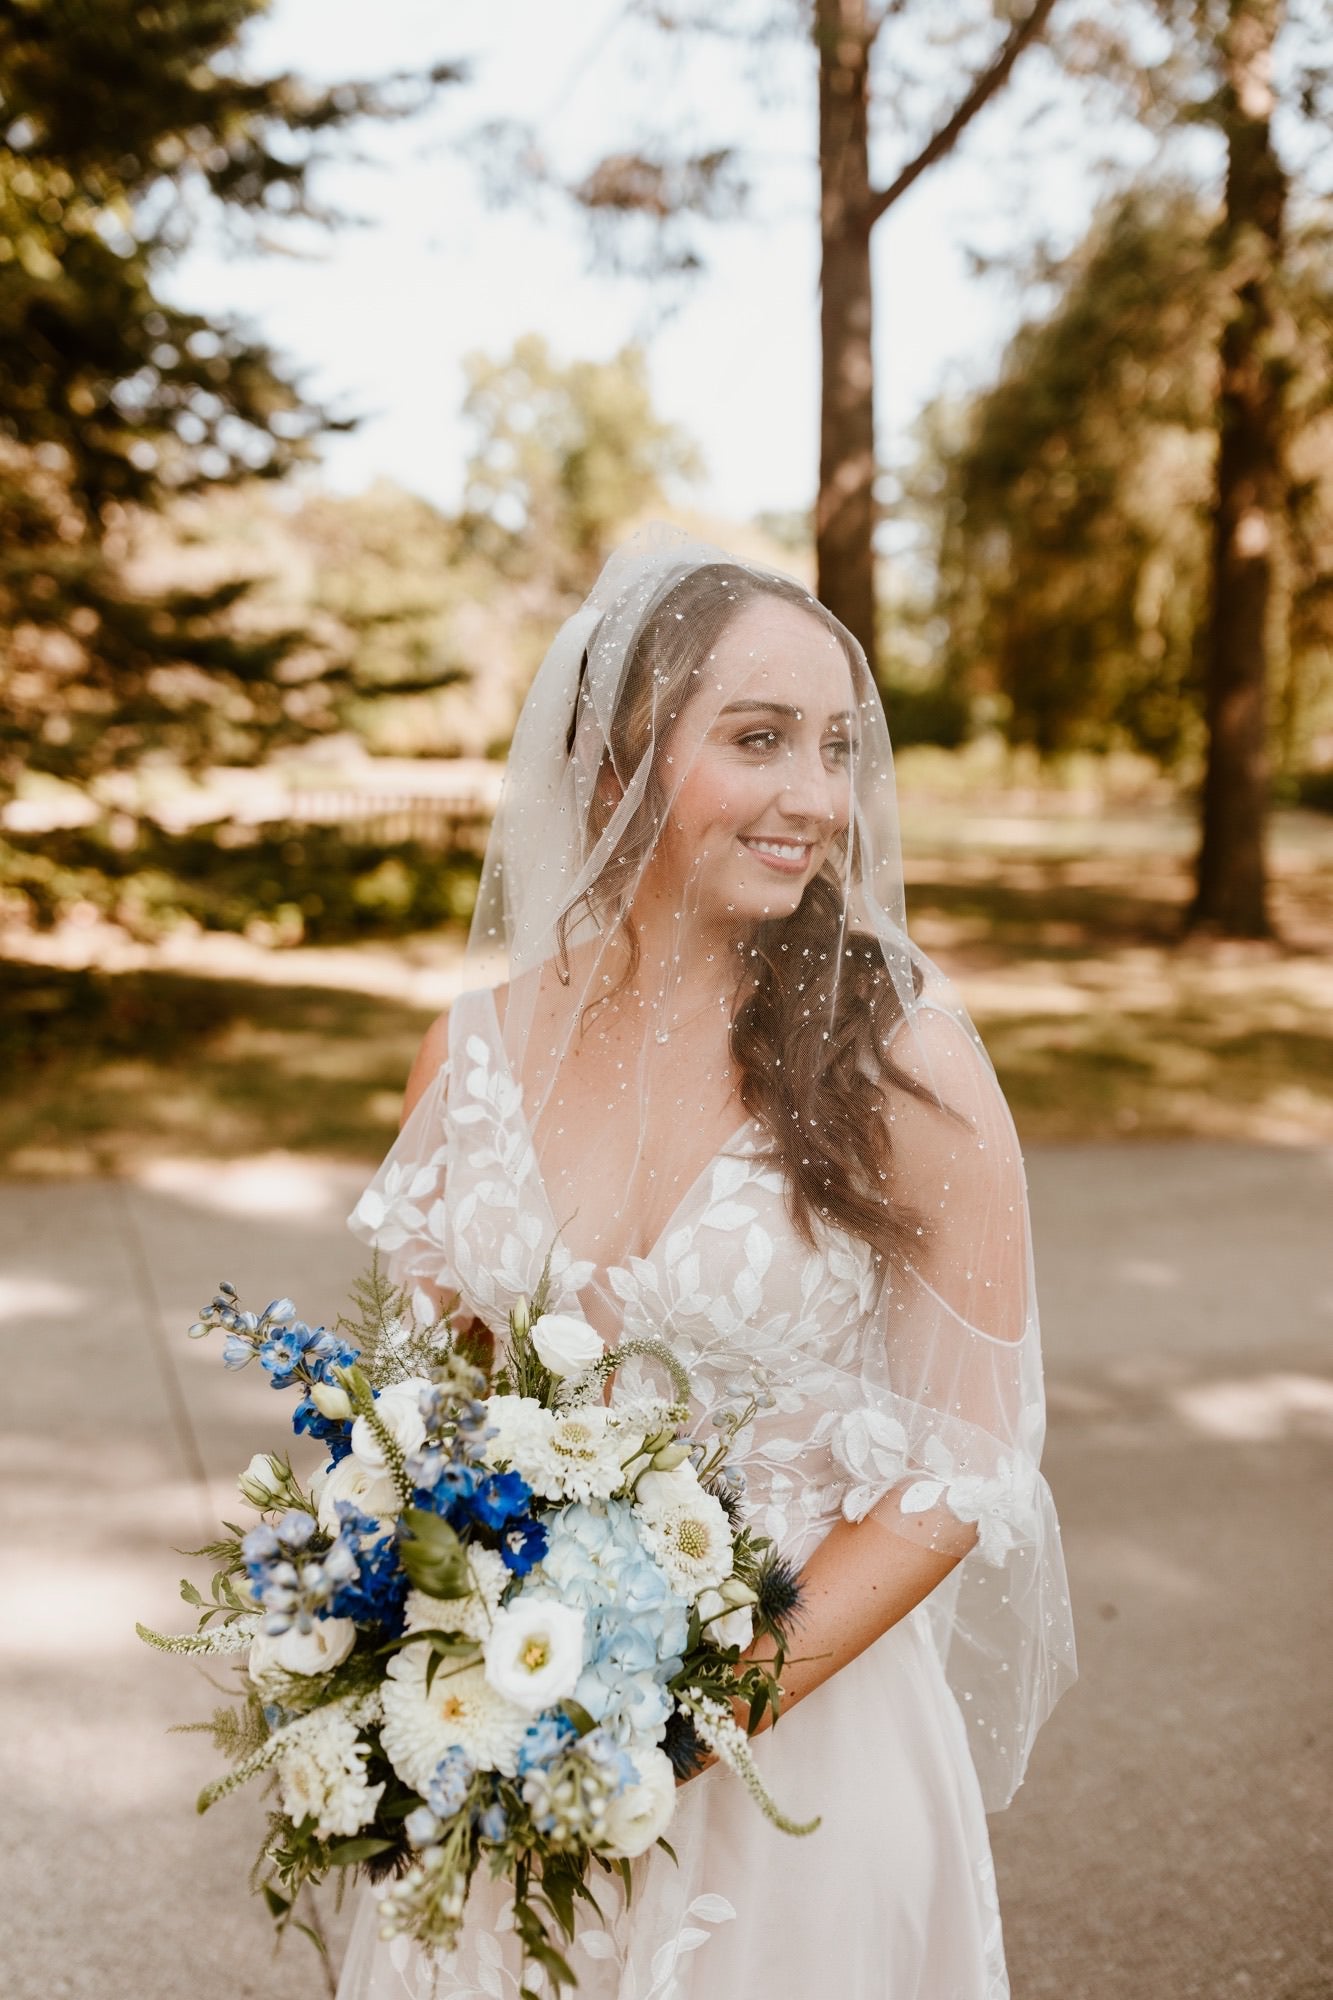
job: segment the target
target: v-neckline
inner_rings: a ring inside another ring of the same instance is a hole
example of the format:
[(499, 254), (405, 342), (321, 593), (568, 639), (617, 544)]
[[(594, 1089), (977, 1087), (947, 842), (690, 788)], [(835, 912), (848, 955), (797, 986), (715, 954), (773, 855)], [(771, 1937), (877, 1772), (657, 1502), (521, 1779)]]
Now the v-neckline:
[[(537, 1151), (534, 1131), (528, 1119), (522, 1083), (513, 1072), (503, 1040), (503, 1033), (493, 988), (482, 988), (493, 1031), (493, 1047), (516, 1096), (516, 1116), (521, 1123), (533, 1164), (533, 1176), (554, 1232), (559, 1232)], [(677, 1225), (680, 1217), (719, 1162), (741, 1142), (758, 1122), (751, 1114), (704, 1163), (685, 1189), (649, 1248), (645, 1252), (626, 1253), (631, 1262), (652, 1262)], [(565, 1244), (573, 1262), (591, 1264), (593, 1278), (628, 1269), (628, 1264), (600, 1264), (591, 1259), (576, 1257), (571, 1245)]]

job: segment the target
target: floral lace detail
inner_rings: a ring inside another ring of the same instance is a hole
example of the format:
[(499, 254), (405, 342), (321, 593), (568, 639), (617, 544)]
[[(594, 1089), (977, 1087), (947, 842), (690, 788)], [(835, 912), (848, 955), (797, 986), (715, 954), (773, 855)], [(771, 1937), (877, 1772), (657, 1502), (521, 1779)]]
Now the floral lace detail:
[(535, 1152), (523, 1117), (521, 1088), (494, 1059), (490, 1044), (478, 1033), (465, 1036), (461, 1103), (451, 1091), (445, 1117), (453, 1154), (451, 1205), (455, 1271), (463, 1298), (497, 1332), (504, 1330), (511, 1307), (535, 1290), (548, 1252), (551, 1256), (552, 1310), (578, 1310), (578, 1293), (593, 1279), (594, 1264), (574, 1258), (556, 1238), (556, 1227), (542, 1192)]
[[(711, 1930), (704, 1928), (735, 1920), (737, 1913), (731, 1902), (719, 1894), (695, 1894), (684, 1909), (675, 1932), (654, 1948), (646, 1968), (639, 1969), (630, 1911), (623, 1906), (603, 1928), (581, 1925), (569, 1954), (576, 1961), (581, 1955), (617, 1971), (617, 2000), (681, 2000), (680, 1961), (710, 1941)], [(473, 1927), (465, 1930), (461, 1944), (448, 1956), (423, 1954), (406, 1939), (395, 1939), (385, 1946), (402, 1987), (403, 2000), (497, 2000), (516, 2000), (520, 1990), (513, 1936), (512, 1899), (501, 1904), (492, 1928)]]
[(843, 1493), (842, 1512), (849, 1521), (861, 1520), (888, 1491), (902, 1485), (898, 1503), (902, 1514), (922, 1513), (943, 1502), (961, 1522), (978, 1524), (977, 1553), (993, 1567), (1002, 1567), (1013, 1547), (1034, 1538), (1038, 1529), (1038, 1472), (1031, 1460), (1013, 1454), (997, 1453), (990, 1476), (964, 1471), (940, 1435), (926, 1438), (917, 1463), (903, 1422), (868, 1406), (843, 1415), (834, 1428), (833, 1453), (855, 1482)]

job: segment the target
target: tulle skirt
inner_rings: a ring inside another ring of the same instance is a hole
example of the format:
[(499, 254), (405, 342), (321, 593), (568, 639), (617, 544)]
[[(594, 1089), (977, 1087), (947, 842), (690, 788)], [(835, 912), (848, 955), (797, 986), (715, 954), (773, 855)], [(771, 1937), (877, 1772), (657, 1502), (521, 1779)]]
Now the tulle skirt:
[[(795, 1818), (823, 1817), (816, 1833), (796, 1839), (772, 1828), (731, 1773), (714, 1766), (683, 1788), (668, 1834), (679, 1865), (657, 1848), (634, 1864), (634, 1894), (627, 1910), (618, 1881), (595, 1872), (593, 1884), (604, 1918), (588, 1912), (570, 1956), (582, 2000), (893, 2000), (1008, 2000), (1001, 1929), (985, 1815), (959, 1712), (920, 1614), (913, 1614), (827, 1682), (754, 1743), (755, 1759), (774, 1798)], [(508, 1919), (506, 1886), (477, 1874), (460, 1945), (446, 1962), (377, 1935), (375, 1892), (364, 1887), (338, 1987), (338, 2000), (509, 2000), (517, 1994), (519, 1960)], [(529, 1985), (547, 1991), (535, 1967)]]

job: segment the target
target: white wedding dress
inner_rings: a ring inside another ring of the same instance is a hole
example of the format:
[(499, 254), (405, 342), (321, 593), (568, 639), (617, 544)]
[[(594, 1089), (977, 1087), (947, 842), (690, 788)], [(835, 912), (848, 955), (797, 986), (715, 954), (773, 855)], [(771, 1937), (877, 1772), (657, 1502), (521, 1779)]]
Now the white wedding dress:
[[(967, 1486), (965, 1518), (981, 1521), (992, 1562), (975, 1548), (929, 1599), (754, 1742), (755, 1759), (773, 1796), (793, 1817), (823, 1816), (818, 1832), (796, 1839), (771, 1827), (730, 1772), (716, 1765), (681, 1789), (669, 1837), (678, 1861), (656, 1848), (636, 1862), (630, 1908), (612, 1877), (593, 1874), (603, 1921), (588, 1912), (570, 1954), (583, 2000), (1001, 2000), (1009, 1992), (983, 1798), (1004, 1803), (1041, 1717), (1073, 1667), (1050, 1648), (1067, 1612), (1058, 1540), (1028, 1427), (1026, 1474), (987, 1437), (979, 1454), (960, 1392), (951, 1392), (950, 1411), (906, 1422), (911, 1463), (934, 1465), (948, 1503)], [(883, 1290), (864, 1245), (829, 1229), (817, 1254), (793, 1230), (779, 1177), (752, 1122), (699, 1174), (649, 1256), (600, 1273), (555, 1246), (553, 1309), (578, 1310), (580, 1293), (613, 1302), (627, 1335), (663, 1335), (688, 1365), (700, 1422), (766, 1367), (776, 1403), (758, 1418), (744, 1462), (751, 1516), (799, 1564), (842, 1515), (858, 1516), (903, 1473), (892, 1392), (873, 1348), (883, 1347)], [(458, 1291), (466, 1308), (502, 1336), (511, 1304), (532, 1292), (557, 1233), (489, 992), (464, 994), (451, 1010), (449, 1059), (427, 1088), (350, 1221), (398, 1279)], [(339, 2000), (495, 2000), (518, 1993), (518, 1956), (507, 1923), (505, 1890), (481, 1869), (473, 1883), (461, 1946), (447, 1963), (433, 1963), (405, 1940), (379, 1940), (374, 1891), (364, 1887), (338, 1989)], [(950, 1311), (924, 1284), (915, 1307)], [(988, 1342), (1008, 1359), (1021, 1342)], [(960, 1321), (957, 1338), (988, 1343)]]

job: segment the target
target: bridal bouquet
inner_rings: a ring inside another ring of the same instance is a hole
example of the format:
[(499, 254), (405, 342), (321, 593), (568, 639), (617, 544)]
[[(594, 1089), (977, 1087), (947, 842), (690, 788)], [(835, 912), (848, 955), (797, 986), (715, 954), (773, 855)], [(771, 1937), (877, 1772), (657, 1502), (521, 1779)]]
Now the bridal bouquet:
[[(200, 1795), (200, 1811), (261, 1772), (276, 1780), (277, 1801), (255, 1872), (279, 1927), (292, 1919), (299, 1890), (335, 1870), (362, 1870), (381, 1885), (381, 1933), (448, 1950), (478, 1867), (509, 1877), (524, 1961), (542, 1964), (554, 1985), (576, 1983), (547, 1919), (572, 1940), (576, 1900), (594, 1901), (595, 1871), (619, 1870), (629, 1895), (631, 1859), (667, 1839), (678, 1787), (712, 1753), (734, 1770), (775, 1825), (802, 1834), (764, 1792), (732, 1704), (745, 1703), (750, 1732), (778, 1705), (777, 1679), (799, 1604), (796, 1576), (768, 1542), (743, 1524), (742, 1486), (727, 1457), (756, 1400), (725, 1412), (708, 1441), (686, 1437), (687, 1377), (660, 1341), (627, 1341), (611, 1353), (583, 1320), (545, 1310), (548, 1281), (513, 1312), (502, 1352), (483, 1327), (454, 1338), (447, 1317), (425, 1327), (374, 1266), (334, 1331), (304, 1325), (284, 1298), (253, 1314), (225, 1283), (189, 1333), (223, 1332), (227, 1367), (258, 1361), (275, 1387), (298, 1393), (292, 1428), (326, 1448), (327, 1462), (303, 1483), (286, 1457), (257, 1453), (238, 1482), (260, 1523), (192, 1552), (217, 1562), (208, 1598), (186, 1581), (181, 1594), (201, 1611), (197, 1633), (170, 1637), (137, 1627), (148, 1645), (186, 1655), (243, 1654), (241, 1701), (205, 1723), (232, 1767)], [(632, 1355), (660, 1363), (675, 1393), (605, 1402), (609, 1374)], [(741, 1657), (757, 1635), (774, 1644), (767, 1662)]]

